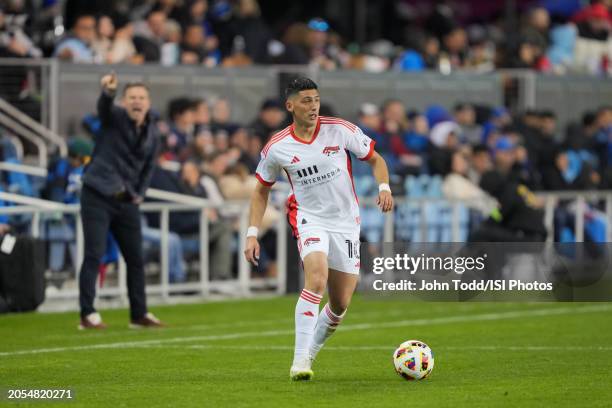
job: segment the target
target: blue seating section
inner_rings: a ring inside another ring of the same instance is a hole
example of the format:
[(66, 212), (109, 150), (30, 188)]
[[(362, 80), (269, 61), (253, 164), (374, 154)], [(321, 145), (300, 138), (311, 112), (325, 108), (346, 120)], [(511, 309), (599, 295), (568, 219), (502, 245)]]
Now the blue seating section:
[[(421, 175), (417, 177), (409, 176), (405, 179), (404, 186), (406, 196), (412, 200), (397, 205), (394, 217), (395, 231), (395, 240), (413, 242), (453, 242), (452, 223), (453, 205), (442, 197), (442, 179), (438, 176)], [(362, 210), (362, 233), (367, 242), (379, 242), (382, 238), (384, 218), (377, 208), (365, 206)], [(469, 211), (463, 204), (458, 204), (458, 237), (460, 242), (466, 241), (469, 233), (470, 217)], [(357, 194), (371, 196), (376, 194), (377, 187), (374, 179), (370, 176), (356, 178), (355, 183)], [(428, 200), (424, 205), (421, 200)]]

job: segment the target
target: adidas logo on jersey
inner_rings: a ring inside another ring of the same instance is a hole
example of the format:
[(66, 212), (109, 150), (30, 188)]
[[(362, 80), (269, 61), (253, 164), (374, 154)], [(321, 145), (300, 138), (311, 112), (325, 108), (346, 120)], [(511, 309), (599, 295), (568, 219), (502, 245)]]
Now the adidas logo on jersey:
[(300, 162), (300, 160), (297, 156), (293, 156), (293, 160), (292, 158), (291, 163), (292, 164), (299, 162)]

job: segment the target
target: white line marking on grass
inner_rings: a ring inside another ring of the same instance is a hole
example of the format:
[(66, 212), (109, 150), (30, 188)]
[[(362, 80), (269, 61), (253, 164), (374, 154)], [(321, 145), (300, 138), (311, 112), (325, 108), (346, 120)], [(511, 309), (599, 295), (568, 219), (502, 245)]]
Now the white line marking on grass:
[[(233, 345), (204, 344), (184, 345), (169, 345), (159, 344), (157, 345), (149, 345), (137, 346), (144, 348), (150, 348), (169, 349), (174, 348), (199, 350), (203, 349), (208, 350), (242, 350), (265, 351), (294, 351), (294, 346), (272, 345)], [(575, 351), (577, 347), (567, 346), (438, 346), (435, 350), (446, 350), (501, 351)], [(395, 347), (383, 346), (326, 346), (324, 350), (348, 351), (352, 350), (359, 351), (387, 351), (392, 352)], [(596, 351), (612, 351), (612, 346), (581, 346), (579, 350)]]
[[(527, 317), (538, 317), (580, 313), (604, 312), (612, 310), (612, 305), (603, 304), (576, 308), (572, 307), (550, 308), (516, 311), (467, 315), (460, 315), (427, 319), (402, 320), (386, 322), (351, 324), (338, 327), (341, 331), (366, 330), (397, 327), (460, 323), (465, 322), (492, 321)], [(254, 332), (243, 332), (219, 335), (180, 337), (122, 342), (117, 342), (75, 346), (60, 347), (0, 352), (1, 357), (71, 351), (105, 349), (129, 348), (150, 345), (168, 344), (237, 339), (252, 337), (271, 337), (293, 335), (294, 331), (290, 330), (277, 330)], [(159, 329), (159, 333), (163, 333), (163, 329)]]

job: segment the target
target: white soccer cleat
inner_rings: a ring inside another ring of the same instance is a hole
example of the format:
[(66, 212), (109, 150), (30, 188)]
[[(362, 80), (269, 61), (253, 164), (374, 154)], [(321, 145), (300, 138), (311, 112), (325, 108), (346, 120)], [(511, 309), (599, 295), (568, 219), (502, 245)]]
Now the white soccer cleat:
[(290, 370), (290, 376), (291, 380), (296, 381), (307, 381), (313, 378), (314, 374), (311, 368), (313, 360), (309, 355), (294, 362)]

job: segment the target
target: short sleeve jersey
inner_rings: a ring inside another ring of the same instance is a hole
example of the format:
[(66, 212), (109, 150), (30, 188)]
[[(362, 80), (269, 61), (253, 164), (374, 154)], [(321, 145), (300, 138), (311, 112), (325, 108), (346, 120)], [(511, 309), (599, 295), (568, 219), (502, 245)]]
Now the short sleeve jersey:
[(358, 200), (353, 183), (350, 151), (360, 160), (367, 160), (373, 155), (375, 142), (362, 132), (360, 128), (350, 122), (337, 118), (320, 116), (312, 138), (308, 143), (296, 136), (292, 125), (274, 135), (262, 150), (261, 158), (256, 171), (256, 177), (262, 184), (270, 186), (275, 182), (281, 171), (285, 172), (292, 187), (292, 191), (287, 201), (288, 218), (296, 237), (300, 232), (312, 228), (320, 228), (332, 232), (351, 233), (359, 229), (360, 221)]

